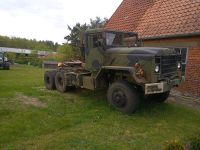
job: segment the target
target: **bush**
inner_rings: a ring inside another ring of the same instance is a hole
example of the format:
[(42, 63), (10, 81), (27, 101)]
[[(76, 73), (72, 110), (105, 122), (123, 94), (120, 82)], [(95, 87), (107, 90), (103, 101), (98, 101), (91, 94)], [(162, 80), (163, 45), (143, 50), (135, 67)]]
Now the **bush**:
[(70, 45), (66, 44), (63, 45), (58, 47), (57, 51), (56, 60), (59, 61), (69, 61), (70, 59), (74, 59), (76, 55), (76, 52), (74, 51), (76, 51), (74, 47)]
[(29, 60), (29, 56), (24, 54), (18, 54), (17, 56), (16, 54), (15, 63), (24, 64), (28, 64)]
[(37, 53), (33, 53), (29, 55), (23, 54), (7, 53), (6, 54), (6, 55), (8, 59), (11, 63), (27, 64), (35, 66), (37, 66), (41, 67), (42, 65), (43, 60), (40, 58), (39, 59)]
[(28, 64), (31, 64), (29, 65), (35, 66), (42, 67), (43, 60), (40, 58), (39, 59), (37, 53), (33, 53), (29, 55), (29, 60)]
[(4, 55), (8, 58), (9, 62), (11, 62), (13, 64), (14, 63), (16, 58), (16, 54), (14, 53), (8, 52)]
[(185, 149), (183, 145), (180, 141), (176, 140), (174, 140), (170, 142), (165, 146), (164, 150), (185, 150)]
[(200, 150), (200, 133), (195, 135), (194, 135), (189, 138), (189, 144), (190, 150)]
[(35, 66), (42, 67), (43, 60), (39, 58), (32, 60), (29, 62), (30, 65)]
[(56, 55), (54, 54), (48, 54), (47, 56), (43, 57), (43, 60), (46, 61), (56, 61)]

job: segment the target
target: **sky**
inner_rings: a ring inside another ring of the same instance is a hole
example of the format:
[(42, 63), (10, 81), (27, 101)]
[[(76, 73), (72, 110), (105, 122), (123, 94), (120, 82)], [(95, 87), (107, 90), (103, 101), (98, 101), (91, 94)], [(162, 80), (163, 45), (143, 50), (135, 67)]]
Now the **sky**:
[(96, 16), (103, 18), (105, 17), (109, 19), (115, 11), (122, 1), (123, 0), (0, 0), (0, 35), (12, 37), (18, 37), (30, 39), (43, 40), (50, 40), (54, 42), (62, 43), (65, 42), (64, 38), (69, 32), (67, 29), (67, 25), (74, 26), (77, 22), (84, 23), (89, 23), (91, 18), (95, 20)]

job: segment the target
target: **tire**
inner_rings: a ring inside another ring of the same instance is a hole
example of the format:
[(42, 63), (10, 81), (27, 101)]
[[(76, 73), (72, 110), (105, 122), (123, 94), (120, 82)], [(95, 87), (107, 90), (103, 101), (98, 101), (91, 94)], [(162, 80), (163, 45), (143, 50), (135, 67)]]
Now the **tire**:
[(158, 94), (154, 94), (147, 97), (147, 100), (149, 100), (161, 103), (166, 101), (168, 99), (170, 92), (171, 91), (169, 91), (162, 93)]
[(55, 78), (55, 82), (56, 88), (58, 91), (63, 93), (66, 92), (67, 89), (64, 76), (64, 73), (60, 72), (57, 72)]
[(139, 104), (139, 96), (137, 92), (128, 82), (122, 81), (118, 81), (111, 84), (111, 85), (108, 90), (107, 95), (107, 99), (110, 104), (111, 105), (115, 108), (123, 113), (128, 114), (134, 113), (137, 109)]
[(45, 87), (50, 90), (55, 90), (56, 88), (55, 83), (55, 79), (56, 71), (46, 71), (44, 77), (44, 79)]
[(9, 66), (5, 66), (4, 65), (3, 70), (10, 70), (10, 67)]
[(3, 69), (6, 70), (10, 70), (10, 65), (7, 63), (6, 62), (3, 66)]

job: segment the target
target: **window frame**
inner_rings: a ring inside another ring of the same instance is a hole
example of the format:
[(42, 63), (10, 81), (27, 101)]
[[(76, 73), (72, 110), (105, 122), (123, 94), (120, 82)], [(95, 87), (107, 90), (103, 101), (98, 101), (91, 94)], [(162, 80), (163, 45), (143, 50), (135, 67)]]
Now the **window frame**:
[(181, 60), (181, 63), (185, 65), (185, 68), (184, 75), (186, 75), (187, 70), (188, 56), (189, 51), (188, 53), (189, 49), (188, 47), (173, 47), (173, 50), (177, 52), (176, 49), (179, 49), (180, 51), (179, 55), (180, 54), (182, 57), (182, 49), (186, 49), (186, 56), (184, 64)]

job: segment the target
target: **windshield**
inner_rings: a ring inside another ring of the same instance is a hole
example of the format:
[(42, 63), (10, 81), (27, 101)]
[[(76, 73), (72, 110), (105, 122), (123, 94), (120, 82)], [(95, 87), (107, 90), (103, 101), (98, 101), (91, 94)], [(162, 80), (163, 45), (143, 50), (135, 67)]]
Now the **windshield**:
[(107, 47), (134, 47), (138, 45), (136, 45), (137, 43), (137, 36), (134, 34), (129, 33), (117, 32), (107, 32), (106, 35), (106, 43)]
[(3, 58), (3, 54), (1, 52), (0, 54), (0, 58)]

